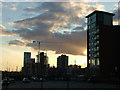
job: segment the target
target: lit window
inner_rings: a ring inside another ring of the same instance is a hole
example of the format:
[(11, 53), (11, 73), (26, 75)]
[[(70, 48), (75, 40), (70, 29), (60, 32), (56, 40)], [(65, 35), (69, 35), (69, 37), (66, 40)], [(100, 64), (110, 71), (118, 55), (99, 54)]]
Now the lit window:
[(97, 58), (97, 65), (100, 65), (99, 58)]
[(96, 53), (95, 55), (94, 53), (94, 57), (97, 57)]
[(99, 47), (97, 47), (97, 52), (99, 49)]
[(89, 56), (91, 56), (90, 53)]
[(99, 52), (97, 52), (97, 56), (99, 57)]
[(96, 60), (92, 59), (92, 65), (95, 65), (95, 61)]
[(89, 60), (89, 65), (91, 62), (91, 60)]

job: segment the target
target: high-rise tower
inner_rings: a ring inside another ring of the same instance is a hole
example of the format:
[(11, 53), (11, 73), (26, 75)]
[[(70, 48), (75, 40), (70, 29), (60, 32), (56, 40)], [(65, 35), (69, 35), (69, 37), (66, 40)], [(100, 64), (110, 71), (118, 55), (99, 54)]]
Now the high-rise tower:
[(24, 66), (29, 63), (31, 62), (31, 52), (24, 52)]

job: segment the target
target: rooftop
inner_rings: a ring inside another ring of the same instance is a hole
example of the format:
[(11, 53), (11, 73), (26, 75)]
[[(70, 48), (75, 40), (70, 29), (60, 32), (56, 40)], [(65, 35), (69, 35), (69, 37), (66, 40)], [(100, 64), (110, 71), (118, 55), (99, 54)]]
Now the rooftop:
[(108, 14), (114, 16), (115, 14), (103, 11), (101, 11), (96, 10), (85, 17), (88, 18), (89, 17), (96, 13), (103, 13)]

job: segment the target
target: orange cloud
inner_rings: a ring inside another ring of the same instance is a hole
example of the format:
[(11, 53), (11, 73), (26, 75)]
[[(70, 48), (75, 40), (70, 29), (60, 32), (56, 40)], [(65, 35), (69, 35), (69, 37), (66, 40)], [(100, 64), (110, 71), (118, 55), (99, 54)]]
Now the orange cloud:
[(15, 11), (18, 9), (15, 7), (11, 8), (9, 9)]
[(16, 23), (12, 22), (7, 23), (10, 25), (14, 25)]

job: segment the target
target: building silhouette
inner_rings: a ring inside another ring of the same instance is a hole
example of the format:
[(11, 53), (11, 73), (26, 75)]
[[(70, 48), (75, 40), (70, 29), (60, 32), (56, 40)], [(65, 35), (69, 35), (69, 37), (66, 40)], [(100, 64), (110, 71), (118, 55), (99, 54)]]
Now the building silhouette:
[[(118, 44), (118, 43), (120, 36), (120, 26), (113, 26), (113, 16), (116, 14), (100, 11), (95, 11), (93, 12), (87, 16), (86, 16), (88, 24), (87, 35), (87, 66), (89, 69), (89, 76), (98, 76), (102, 81), (102, 79), (108, 81), (106, 80), (110, 80), (110, 79), (115, 72), (119, 72), (120, 65), (119, 62), (119, 54), (116, 52), (119, 52), (117, 48), (119, 48), (120, 44)], [(116, 67), (116, 71), (115, 69)]]
[(24, 66), (22, 68), (22, 73), (27, 76), (31, 76), (35, 74), (35, 58), (31, 58), (31, 52), (24, 52)]
[(25, 54), (24, 59), (25, 61), (23, 62), (26, 62), (23, 68), (22, 69), (22, 73), (26, 76), (35, 76), (39, 77), (48, 75), (48, 69), (49, 67), (47, 54), (43, 52), (40, 53), (40, 55), (37, 55), (37, 60), (41, 61), (39, 62), (35, 62), (35, 58), (31, 58), (31, 53), (29, 52), (24, 52), (24, 56)]
[(48, 58), (46, 53), (42, 52), (40, 54), (40, 75), (47, 75), (48, 73)]
[(31, 59), (31, 52), (24, 52), (24, 66), (29, 63), (30, 63)]
[(64, 55), (62, 55), (58, 57), (57, 60), (57, 68), (67, 69), (68, 65), (68, 56)]
[(58, 57), (57, 60), (57, 67), (59, 74), (59, 76), (65, 77), (67, 73), (68, 65), (68, 56), (64, 55), (62, 55)]

